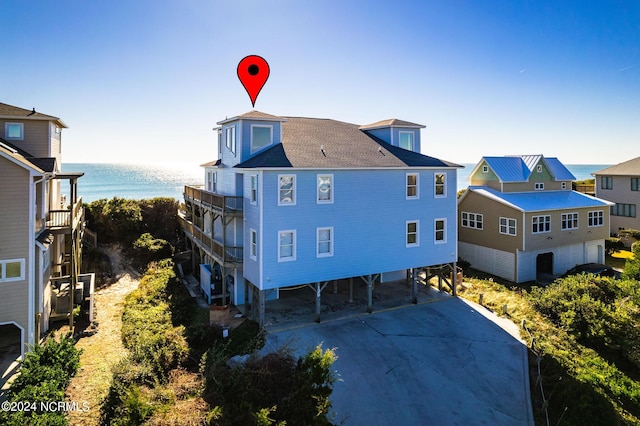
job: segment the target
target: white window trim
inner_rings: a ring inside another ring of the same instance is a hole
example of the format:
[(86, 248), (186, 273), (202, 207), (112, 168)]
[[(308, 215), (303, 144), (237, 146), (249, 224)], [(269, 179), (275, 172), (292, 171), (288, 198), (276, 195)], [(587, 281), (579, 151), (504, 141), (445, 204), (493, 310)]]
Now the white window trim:
[(234, 154), (236, 153), (236, 129), (235, 125), (231, 126), (230, 126), (225, 129), (225, 144), (227, 149)]
[[(407, 248), (415, 247), (419, 247), (420, 243), (420, 221), (418, 220), (408, 220), (405, 224), (405, 243)], [(414, 243), (409, 243), (408, 240), (409, 231), (408, 230), (408, 226), (411, 222), (416, 224), (416, 242)]]
[[(22, 123), (6, 122), (5, 125), (5, 139), (9, 141), (14, 140), (24, 140), (24, 124)], [(12, 126), (16, 126), (16, 125), (20, 127), (20, 137), (9, 137), (9, 127)]]
[(588, 224), (590, 221), (594, 223), (596, 218), (601, 219), (601, 223), (593, 225), (588, 225), (589, 228), (599, 227), (604, 226), (604, 210), (596, 210), (592, 211), (588, 211)]
[(218, 129), (218, 154), (221, 154), (222, 152), (223, 140), (223, 134), (222, 129)]
[[(503, 217), (499, 217), (499, 225), (498, 229), (500, 234), (512, 236), (517, 236), (517, 219), (513, 218)], [(502, 227), (501, 222), (503, 218), (507, 221), (505, 227), (506, 225), (506, 232), (503, 232), (501, 228)], [(511, 223), (508, 221), (513, 221), (514, 223), (513, 230), (514, 228), (514, 233), (510, 233), (509, 230), (512, 227), (508, 224)]]
[(561, 189), (563, 189), (563, 190), (567, 188), (566, 182), (561, 182)]
[[(447, 173), (445, 172), (435, 172), (434, 175), (434, 198), (446, 198), (447, 194)], [(437, 182), (437, 175), (443, 175), (443, 194), (436, 194)]]
[(482, 168), (482, 172), (484, 173), (488, 173), (489, 169), (487, 165), (483, 165)]
[[(287, 206), (296, 205), (296, 198), (297, 200), (296, 191), (297, 187), (296, 178), (296, 174), (279, 174), (277, 184), (277, 198), (279, 206)], [(281, 177), (293, 177), (292, 190), (292, 202), (281, 202), (280, 190), (281, 192), (280, 183)]]
[(542, 173), (542, 165), (537, 165), (537, 173)]
[[(316, 177), (317, 192), (316, 197), (317, 204), (333, 204), (334, 200), (334, 174), (317, 174)], [(320, 200), (320, 186), (319, 181), (321, 177), (329, 177), (330, 183), (329, 200)]]
[[(9, 282), (20, 281), (25, 280), (25, 259), (24, 258), (20, 259), (10, 259), (0, 260), (0, 264), (2, 264), (2, 270), (0, 276), (0, 282)], [(5, 278), (6, 272), (6, 264), (11, 263), (16, 263), (20, 263), (20, 276), (18, 277)]]
[[(561, 216), (561, 230), (574, 230), (579, 228), (579, 214), (576, 212), (572, 212), (568, 213), (562, 213)], [(571, 224), (573, 221), (573, 217), (575, 216), (577, 222), (575, 227), (568, 227), (564, 228), (562, 224), (567, 222), (569, 218), (570, 215), (571, 219)]]
[[(259, 183), (259, 179), (257, 174), (254, 174), (250, 175), (250, 204), (255, 206), (258, 202)], [(254, 192), (253, 183), (255, 180), (255, 198), (254, 196)]]
[[(434, 244), (445, 244), (447, 241), (447, 218), (435, 218), (434, 221)], [(443, 239), (441, 240), (437, 240), (437, 222), (439, 221), (443, 221)]]
[[(420, 183), (419, 179), (420, 177), (419, 173), (406, 173), (405, 178), (405, 195), (407, 200), (415, 200), (420, 198), (420, 193), (419, 189), (420, 187)], [(416, 182), (415, 186), (416, 190), (416, 194), (415, 196), (411, 196), (407, 195), (409, 186), (408, 181), (408, 177), (411, 176), (415, 176), (416, 178)]]
[[(316, 233), (316, 256), (319, 258), (328, 257), (332, 257), (334, 254), (334, 227), (320, 227), (322, 228), (317, 228)], [(329, 237), (330, 235), (329, 244), (329, 253), (320, 253), (319, 248), (320, 250), (320, 231), (324, 230), (329, 230)]]
[[(538, 215), (536, 216), (532, 216), (532, 226), (531, 231), (532, 229), (532, 234), (538, 234), (547, 233), (551, 232), (551, 216), (549, 215)], [(541, 222), (539, 220), (541, 218), (549, 218), (548, 222), (546, 221), (542, 223), (549, 223), (549, 230), (546, 230), (540, 231), (540, 226)], [(538, 231), (534, 231), (533, 228), (533, 222), (534, 218), (538, 218), (538, 227)]]
[[(259, 243), (258, 242), (258, 237), (256, 229), (250, 228), (250, 234), (249, 232), (250, 238), (249, 242), (250, 252), (250, 259), (256, 261), (257, 261), (258, 247)], [(255, 235), (256, 242), (255, 243), (255, 251), (254, 249), (253, 236)]]
[[(399, 147), (403, 148), (400, 146), (401, 136), (403, 134), (407, 134), (411, 135), (411, 147), (407, 149), (414, 152), (415, 148), (415, 132), (411, 131), (399, 131), (398, 134), (398, 147)], [(404, 148), (402, 149), (406, 149), (408, 148)]]
[[(278, 246), (278, 262), (287, 262), (296, 260), (296, 230), (284, 230), (278, 232), (278, 238), (277, 242)], [(286, 233), (292, 233), (292, 257), (281, 257), (281, 247), (280, 242), (282, 234)]]
[(535, 190), (544, 190), (544, 182), (535, 182), (534, 187)]
[[(263, 125), (253, 124), (249, 127), (251, 127), (250, 139), (251, 153), (261, 150), (269, 146), (273, 145), (273, 126), (269, 125)], [(257, 127), (264, 128), (268, 128), (270, 131), (270, 141), (268, 144), (258, 148), (254, 148), (253, 141), (253, 129)]]

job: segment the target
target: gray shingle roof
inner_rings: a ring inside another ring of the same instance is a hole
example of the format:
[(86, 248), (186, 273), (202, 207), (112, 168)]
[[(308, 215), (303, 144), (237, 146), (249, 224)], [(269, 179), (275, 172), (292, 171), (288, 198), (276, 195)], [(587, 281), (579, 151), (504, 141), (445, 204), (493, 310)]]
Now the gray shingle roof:
[(392, 119), (383, 120), (373, 123), (360, 126), (360, 129), (371, 129), (390, 126), (405, 127), (423, 128), (426, 126), (398, 119)]
[(269, 114), (254, 110), (248, 112), (234, 117), (228, 118), (216, 123), (219, 125), (239, 119), (256, 119), (272, 121), (285, 121), (285, 118)]
[(67, 127), (64, 123), (60, 118), (41, 113), (35, 111), (35, 108), (31, 110), (25, 109), (2, 103), (0, 103), (0, 117), (5, 118), (9, 118), (22, 119), (55, 121), (62, 127), (66, 128)]
[(294, 117), (282, 117), (288, 120), (282, 123), (282, 144), (278, 144), (236, 166), (240, 168), (277, 168), (281, 167), (308, 168), (344, 168), (395, 167), (399, 168), (410, 167), (462, 167), (458, 165), (393, 146), (362, 131), (358, 125), (330, 119), (325, 119)]
[(640, 157), (635, 158), (618, 164), (592, 173), (592, 175), (611, 175), (634, 176), (640, 176)]

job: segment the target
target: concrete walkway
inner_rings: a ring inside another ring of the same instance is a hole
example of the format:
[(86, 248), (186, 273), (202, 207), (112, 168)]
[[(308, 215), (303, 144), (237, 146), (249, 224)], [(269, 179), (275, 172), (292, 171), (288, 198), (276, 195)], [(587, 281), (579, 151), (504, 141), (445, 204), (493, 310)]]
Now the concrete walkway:
[(411, 305), (343, 318), (297, 328), (269, 332), (264, 351), (272, 351), (284, 344), (291, 344), (300, 355), (322, 342), (324, 348), (336, 348), (338, 359), (334, 365), (340, 376), (331, 398), (335, 414), (334, 423), (348, 425), (533, 425), (529, 391), (527, 349), (522, 343), (489, 319), (493, 314), (481, 311), (486, 309), (457, 298), (449, 297)]

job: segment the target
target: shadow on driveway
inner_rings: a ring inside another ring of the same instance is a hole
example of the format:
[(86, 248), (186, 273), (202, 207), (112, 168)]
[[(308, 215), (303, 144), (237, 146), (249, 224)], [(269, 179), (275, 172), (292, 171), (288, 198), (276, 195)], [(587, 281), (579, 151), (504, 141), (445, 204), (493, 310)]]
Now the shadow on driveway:
[(340, 377), (334, 388), (331, 399), (337, 424), (354, 425), (534, 425), (529, 394), (527, 347), (478, 311), (475, 306), (457, 298), (443, 298), (416, 305), (407, 305), (392, 309), (310, 325), (300, 328), (269, 332), (264, 351), (271, 351), (289, 343), (299, 356), (322, 342), (324, 348), (336, 348), (338, 359), (334, 365)]

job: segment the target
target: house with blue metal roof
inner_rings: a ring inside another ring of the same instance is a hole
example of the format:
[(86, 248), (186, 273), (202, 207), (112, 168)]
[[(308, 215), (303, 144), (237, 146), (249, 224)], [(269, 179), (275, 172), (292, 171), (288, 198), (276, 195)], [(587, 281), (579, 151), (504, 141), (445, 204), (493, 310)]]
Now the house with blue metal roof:
[[(217, 160), (205, 164), (205, 188), (185, 187), (185, 211), (181, 220), (193, 254), (194, 271), (200, 271), (201, 285), (212, 303), (229, 301), (245, 310), (252, 306), (259, 322), (263, 321), (266, 300), (278, 298), (281, 289), (307, 284), (316, 294), (316, 320), (319, 320), (321, 293), (328, 282), (341, 280), (367, 285), (370, 312), (374, 284), (414, 279), (421, 268), (446, 264), (454, 268), (457, 260), (456, 176), (459, 165), (421, 154), (421, 125), (396, 119), (386, 120), (363, 126), (330, 119), (274, 116), (256, 110), (218, 122)], [(209, 288), (209, 276), (213, 277), (215, 291)]]
[(522, 155), (524, 156), (483, 157), (470, 174), (469, 179), (471, 184), (458, 200), (458, 223), (459, 255), (475, 268), (514, 282), (532, 281), (543, 275), (548, 277), (560, 275), (578, 264), (604, 261), (604, 241), (609, 235), (610, 207), (613, 203), (571, 190), (571, 183), (576, 177), (556, 158), (539, 155)]

